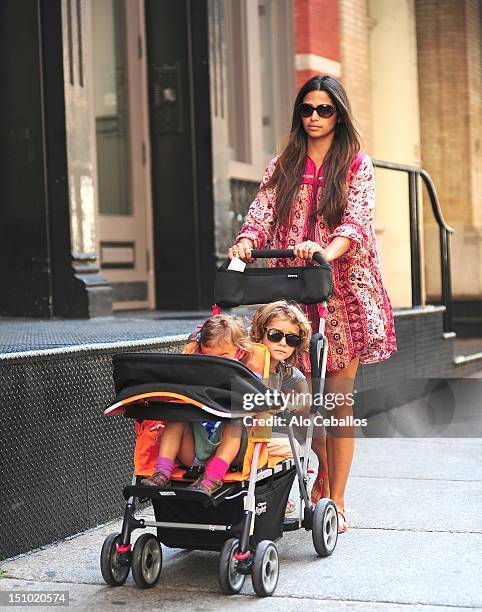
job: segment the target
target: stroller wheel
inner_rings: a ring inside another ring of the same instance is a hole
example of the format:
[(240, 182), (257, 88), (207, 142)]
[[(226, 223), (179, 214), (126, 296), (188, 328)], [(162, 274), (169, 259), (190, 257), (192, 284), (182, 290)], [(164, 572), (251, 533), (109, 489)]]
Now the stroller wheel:
[(254, 559), (252, 573), (252, 581), (253, 587), (257, 595), (261, 597), (271, 596), (274, 592), (277, 585), (279, 573), (279, 560), (277, 548), (274, 543), (269, 540), (263, 540), (257, 546)]
[(220, 585), (223, 592), (230, 595), (239, 593), (244, 584), (246, 576), (242, 574), (237, 573), (237, 561), (234, 557), (239, 547), (239, 540), (236, 538), (231, 538), (225, 542), (221, 551), (219, 562), (218, 576)]
[(162, 549), (156, 537), (152, 534), (148, 533), (144, 533), (136, 541), (133, 549), (132, 558), (132, 573), (134, 580), (139, 587), (147, 589), (154, 587), (159, 579), (162, 568)]
[(338, 535), (338, 518), (335, 503), (327, 498), (318, 501), (315, 507), (313, 518), (312, 535), (314, 547), (318, 555), (322, 557), (330, 556), (333, 552), (336, 546)]
[(123, 585), (127, 578), (130, 569), (130, 565), (127, 559), (121, 560), (120, 554), (117, 552), (116, 545), (121, 543), (121, 534), (110, 534), (105, 540), (101, 551), (100, 562), (102, 575), (106, 583), (111, 586), (119, 586)]

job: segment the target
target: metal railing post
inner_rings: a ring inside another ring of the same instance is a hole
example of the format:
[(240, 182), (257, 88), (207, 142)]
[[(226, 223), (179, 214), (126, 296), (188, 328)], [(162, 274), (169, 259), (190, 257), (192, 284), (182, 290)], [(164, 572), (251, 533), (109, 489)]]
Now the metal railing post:
[(444, 332), (447, 333), (452, 332), (453, 303), (451, 281), (450, 245), (450, 236), (448, 232), (444, 227), (440, 227), (440, 241), (441, 247), (440, 251), (441, 261), (441, 276), (442, 294), (443, 302), (446, 308), (444, 315)]
[(421, 257), (420, 253), (421, 249), (420, 241), (419, 218), (418, 193), (417, 184), (417, 173), (412, 171), (408, 171), (409, 189), (410, 228), (411, 256), (412, 298), (412, 306), (418, 306), (422, 304), (421, 287)]

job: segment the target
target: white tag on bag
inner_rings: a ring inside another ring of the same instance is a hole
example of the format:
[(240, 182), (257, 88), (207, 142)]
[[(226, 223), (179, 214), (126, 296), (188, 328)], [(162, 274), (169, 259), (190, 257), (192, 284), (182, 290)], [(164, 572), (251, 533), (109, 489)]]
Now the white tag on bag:
[(243, 272), (246, 266), (246, 263), (240, 259), (236, 257), (233, 257), (230, 262), (227, 269), (236, 271)]

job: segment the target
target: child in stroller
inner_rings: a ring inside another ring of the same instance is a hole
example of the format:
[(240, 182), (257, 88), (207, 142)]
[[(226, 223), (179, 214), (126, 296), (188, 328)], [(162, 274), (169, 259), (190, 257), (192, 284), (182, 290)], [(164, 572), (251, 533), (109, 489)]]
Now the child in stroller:
[[(279, 300), (258, 308), (253, 317), (251, 327), (251, 339), (255, 342), (264, 344), (270, 352), (270, 375), (267, 385), (271, 388), (285, 393), (292, 392), (300, 397), (305, 397), (309, 390), (305, 375), (294, 365), (299, 361), (300, 354), (308, 352), (311, 336), (311, 327), (307, 318), (297, 305), (283, 300)], [(304, 405), (297, 406), (295, 402), (292, 408), (296, 410)]]
[[(306, 316), (298, 305), (280, 300), (262, 306), (257, 310), (253, 318), (251, 328), (251, 339), (255, 342), (261, 342), (267, 346), (271, 354), (270, 365), (271, 371), (268, 386), (291, 395), (294, 401), (293, 412), (306, 413), (309, 409), (309, 402), (305, 402), (310, 391), (305, 375), (293, 364), (300, 363), (300, 356), (307, 353), (311, 338), (311, 326)], [(315, 433), (312, 443), (312, 448), (319, 461), (318, 474), (312, 489), (311, 499), (315, 503), (321, 498), (329, 496), (329, 488), (326, 469), (327, 462), (325, 442), (325, 432), (323, 426), (318, 426), (313, 429)], [(275, 438), (268, 445), (274, 452), (279, 443)], [(306, 432), (305, 428), (295, 427), (296, 432), (303, 436)], [(300, 335), (300, 340), (296, 335)]]
[[(241, 426), (236, 422), (219, 423), (208, 421), (189, 423), (172, 421), (167, 424), (160, 440), (159, 453), (156, 466), (157, 470), (153, 475), (142, 480), (141, 485), (164, 487), (169, 485), (177, 456), (183, 465), (190, 466), (197, 460), (203, 460), (207, 455), (211, 454), (204, 471), (189, 487), (211, 495), (223, 486), (223, 479), (231, 464), (238, 454), (241, 444)], [(210, 318), (203, 324), (194, 341), (186, 347), (185, 352), (226, 357), (243, 361), (252, 350), (252, 344), (241, 320), (237, 317), (226, 315), (218, 315)]]
[[(240, 450), (241, 432), (239, 422), (221, 423), (203, 421), (190, 423), (172, 422), (167, 424), (161, 438), (155, 474), (140, 481), (143, 485), (164, 487), (169, 485), (177, 456), (183, 465), (191, 465), (196, 461), (203, 460), (209, 452), (212, 456), (208, 459), (204, 472), (189, 488), (203, 491), (210, 495), (222, 486), (224, 476)], [(294, 397), (307, 397), (309, 390), (305, 376), (294, 364), (299, 360), (299, 354), (308, 350), (311, 334), (311, 328), (304, 314), (298, 306), (281, 300), (261, 307), (256, 311), (252, 321), (251, 335), (253, 340), (266, 346), (270, 354), (270, 373), (267, 387), (286, 393), (293, 392)], [(239, 318), (225, 315), (216, 315), (205, 322), (185, 352), (220, 356), (241, 360), (253, 350), (248, 334)], [(277, 456), (292, 456), (288, 442), (272, 440), (268, 445), (268, 451)], [(304, 407), (294, 402), (296, 410)]]

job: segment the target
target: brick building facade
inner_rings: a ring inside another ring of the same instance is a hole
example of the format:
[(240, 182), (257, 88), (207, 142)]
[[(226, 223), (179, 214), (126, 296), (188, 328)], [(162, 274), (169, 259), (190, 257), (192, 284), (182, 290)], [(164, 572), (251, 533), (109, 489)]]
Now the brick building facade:
[[(435, 180), (447, 220), (456, 230), (453, 242), (453, 284), (456, 301), (456, 317), (464, 318), (464, 324), (482, 327), (482, 157), (481, 143), (482, 131), (481, 119), (482, 111), (480, 2), (473, 0), (435, 2), (430, 0), (416, 3), (416, 17), (419, 60), (418, 64), (420, 89), (422, 162)], [(426, 239), (429, 245), (435, 243), (437, 228), (426, 217)], [(428, 285), (428, 293), (433, 295), (438, 290), (435, 285)]]
[[(340, 77), (348, 92), (365, 151), (376, 159), (428, 168), (437, 186), (443, 214), (456, 231), (453, 241), (453, 284), (461, 315), (482, 329), (482, 212), (480, 0), (80, 0), (76, 3), (56, 0), (46, 3), (22, 3), (6, 0), (0, 4), (0, 19), (10, 25), (2, 43), (1, 66), (9, 81), (1, 124), (3, 201), (1, 206), (3, 291), (0, 313), (15, 316), (96, 316), (116, 309), (173, 308), (182, 300), (189, 309), (209, 305), (215, 266), (225, 257), (268, 162), (281, 148), (289, 130), (292, 105), (297, 88), (313, 74), (328, 73)], [(394, 307), (412, 307), (412, 265), (407, 180), (404, 174), (378, 170), (375, 226), (384, 276)], [(437, 302), (440, 291), (438, 228), (427, 205), (419, 231), (423, 245), (422, 298)], [(198, 264), (184, 270), (176, 253), (179, 246)]]
[[(340, 78), (347, 89), (365, 150), (374, 158), (424, 167), (434, 179), (445, 220), (454, 228), (452, 269), (456, 324), (464, 335), (482, 335), (482, 163), (481, 14), (481, 0), (308, 0), (294, 0), (296, 82), (299, 86), (309, 77), (324, 71)], [(387, 283), (397, 305), (406, 305), (410, 280), (408, 262), (407, 187), (403, 178), (379, 171), (376, 226)], [(430, 303), (438, 301), (440, 292), (439, 231), (427, 199), (420, 231), (424, 242), (422, 279), (424, 298)]]

